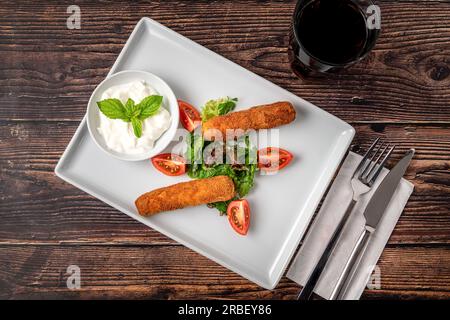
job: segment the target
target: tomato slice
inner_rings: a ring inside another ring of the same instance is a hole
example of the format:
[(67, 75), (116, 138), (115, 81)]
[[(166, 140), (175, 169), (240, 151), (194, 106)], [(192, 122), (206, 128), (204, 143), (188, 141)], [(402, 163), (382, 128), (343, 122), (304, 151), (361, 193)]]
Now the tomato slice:
[(227, 210), (227, 214), (229, 222), (233, 228), (236, 232), (242, 235), (246, 235), (248, 231), (250, 222), (250, 207), (246, 199), (242, 199), (240, 200), (236, 200), (231, 202), (228, 206)]
[(272, 172), (280, 170), (288, 165), (292, 161), (293, 157), (291, 153), (286, 150), (280, 148), (272, 147), (268, 147), (258, 151), (258, 167), (263, 171)]
[(201, 118), (200, 114), (193, 106), (186, 102), (178, 99), (178, 103), (180, 112), (180, 120), (184, 128), (190, 132), (194, 131), (201, 123)]
[(169, 176), (176, 176), (184, 174), (186, 171), (186, 162), (184, 158), (178, 155), (169, 153), (164, 153), (156, 156), (151, 159), (152, 163), (157, 170)]

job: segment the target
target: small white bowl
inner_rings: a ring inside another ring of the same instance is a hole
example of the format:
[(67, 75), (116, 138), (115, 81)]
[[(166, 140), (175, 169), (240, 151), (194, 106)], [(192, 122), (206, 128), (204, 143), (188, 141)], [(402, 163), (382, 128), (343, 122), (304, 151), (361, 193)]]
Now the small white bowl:
[[(100, 149), (114, 157), (122, 160), (131, 161), (139, 161), (148, 159), (162, 152), (169, 144), (175, 136), (179, 121), (179, 109), (176, 97), (171, 89), (162, 79), (151, 73), (143, 71), (126, 70), (114, 74), (108, 77), (98, 85), (92, 94), (88, 103), (87, 112), (87, 124), (91, 137)], [(136, 80), (143, 80), (157, 91), (159, 95), (163, 96), (163, 105), (171, 113), (171, 122), (170, 126), (155, 143), (153, 148), (148, 152), (141, 154), (125, 154), (117, 152), (108, 148), (103, 138), (98, 131), (100, 116), (97, 102), (101, 100), (103, 92), (113, 86), (129, 83)]]

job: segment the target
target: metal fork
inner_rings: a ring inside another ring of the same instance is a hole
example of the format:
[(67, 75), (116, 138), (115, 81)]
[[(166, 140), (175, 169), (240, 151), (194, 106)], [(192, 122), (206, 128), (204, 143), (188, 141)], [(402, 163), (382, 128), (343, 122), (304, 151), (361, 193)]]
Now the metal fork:
[[(322, 255), (309, 277), (305, 285), (298, 296), (298, 300), (307, 300), (311, 298), (314, 289), (331, 255), (343, 229), (347, 222), (349, 217), (360, 197), (369, 191), (377, 179), (382, 169), (395, 147), (395, 145), (380, 143), (380, 138), (377, 138), (372, 144), (364, 155), (354, 172), (351, 179), (352, 195), (352, 199), (347, 208), (343, 217), (335, 230)], [(372, 155), (371, 154), (374, 149), (375, 149)]]

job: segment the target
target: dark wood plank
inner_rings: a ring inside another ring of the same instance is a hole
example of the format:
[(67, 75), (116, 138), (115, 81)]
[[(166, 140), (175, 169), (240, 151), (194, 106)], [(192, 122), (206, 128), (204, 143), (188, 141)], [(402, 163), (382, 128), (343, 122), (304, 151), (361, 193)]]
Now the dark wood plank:
[(382, 12), (382, 34), (375, 49), (368, 59), (339, 74), (299, 81), (290, 73), (286, 51), (289, 25), (295, 1), (277, 2), (244, 1), (228, 3), (186, 1), (138, 2), (131, 5), (127, 2), (80, 2), (82, 13), (82, 30), (66, 30), (66, 5), (46, 4), (35, 2), (19, 4), (12, 1), (3, 3), (0, 9), (0, 60), (0, 119), (79, 120), (83, 116), (90, 93), (105, 76), (140, 17), (147, 15), (188, 37), (253, 71), (347, 121), (450, 123), (450, 4), (445, 1), (409, 1), (405, 2), (379, 1)]
[[(300, 287), (285, 277), (274, 291), (265, 290), (241, 277), (184, 247), (172, 246), (153, 247), (101, 246), (20, 246), (0, 246), (0, 298), (79, 298), (83, 299), (102, 298), (127, 298), (164, 299), (197, 298), (201, 299), (216, 298), (293, 299)], [(376, 290), (365, 291), (364, 298), (377, 298), (381, 297), (402, 298), (415, 297), (450, 298), (450, 248), (430, 248), (390, 247), (385, 250), (379, 263), (381, 274), (381, 294)], [(67, 275), (66, 271), (69, 265), (78, 265), (81, 270), (81, 289), (73, 291), (66, 288)], [(430, 268), (430, 265), (439, 265), (439, 268)]]
[[(232, 2), (163, 1), (109, 2), (77, 1), (82, 10), (82, 30), (66, 29), (67, 4), (3, 1), (0, 9), (0, 169), (0, 298), (221, 298), (270, 298), (293, 299), (299, 286), (284, 278), (275, 291), (266, 291), (138, 223), (56, 178), (52, 170), (83, 115), (90, 93), (107, 73), (136, 23), (146, 15), (355, 125), (357, 130), (354, 150), (365, 149), (376, 135), (399, 144), (393, 160), (397, 160), (407, 148), (415, 147), (418, 152), (406, 176), (415, 184), (415, 190), (379, 264), (382, 271), (382, 290), (366, 290), (363, 298), (449, 298), (450, 195), (450, 5), (449, 1), (391, 0), (378, 1), (382, 10), (382, 34), (375, 49), (366, 60), (339, 74), (299, 81), (289, 70), (286, 52), (289, 23), (295, 1), (254, 1)], [(83, 288), (75, 293), (65, 288), (65, 269), (72, 263), (82, 266)]]
[[(40, 122), (3, 122), (0, 128), (0, 190), (1, 201), (0, 206), (0, 241), (4, 243), (114, 243), (134, 243), (173, 244), (171, 240), (129, 218), (56, 177), (52, 171), (76, 128), (77, 123)], [(450, 131), (446, 126), (416, 125), (405, 127), (398, 125), (370, 125), (362, 124), (356, 126), (357, 134), (353, 149), (367, 149), (373, 138), (379, 136), (399, 145), (392, 159), (396, 161), (407, 148), (416, 147), (417, 153), (407, 176), (415, 185), (415, 190), (391, 239), (391, 243), (450, 243)]]

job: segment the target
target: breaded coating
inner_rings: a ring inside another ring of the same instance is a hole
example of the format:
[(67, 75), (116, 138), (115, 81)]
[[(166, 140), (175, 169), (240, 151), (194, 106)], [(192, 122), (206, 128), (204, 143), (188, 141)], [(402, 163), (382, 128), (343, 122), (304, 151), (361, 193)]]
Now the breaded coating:
[(146, 193), (137, 198), (135, 204), (140, 215), (149, 216), (160, 212), (173, 210), (191, 206), (195, 206), (215, 202), (230, 200), (235, 196), (235, 190), (233, 180), (227, 176), (217, 176), (215, 177), (201, 179), (184, 182), (161, 188)]
[(203, 134), (205, 139), (209, 140), (213, 139), (213, 131), (207, 131), (213, 129), (219, 130), (222, 134), (222, 139), (226, 138), (226, 129), (242, 129), (244, 133), (246, 130), (253, 129), (255, 130), (272, 128), (293, 122), (296, 116), (296, 112), (292, 104), (286, 101), (285, 101), (264, 105), (256, 106), (246, 110), (234, 112), (221, 116), (215, 117), (203, 123), (202, 128)]

